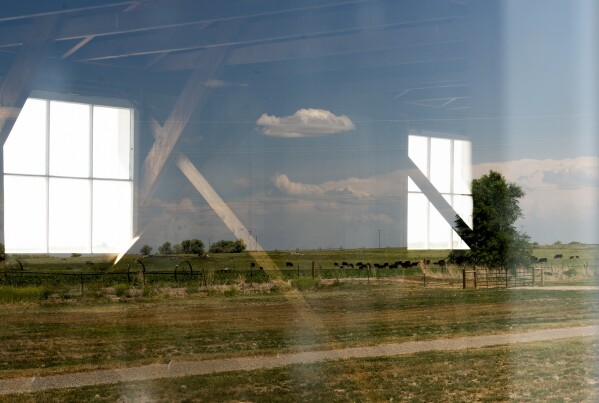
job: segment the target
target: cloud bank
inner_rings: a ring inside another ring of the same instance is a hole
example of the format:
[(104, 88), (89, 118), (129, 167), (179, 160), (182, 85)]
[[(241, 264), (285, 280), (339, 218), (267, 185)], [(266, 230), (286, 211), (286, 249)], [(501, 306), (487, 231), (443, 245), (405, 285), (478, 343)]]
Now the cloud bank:
[(279, 117), (273, 115), (263, 114), (256, 122), (256, 124), (264, 135), (276, 137), (293, 138), (322, 136), (354, 130), (355, 126), (351, 120), (345, 115), (337, 116), (329, 111), (321, 109), (300, 109), (291, 116)]
[(526, 194), (520, 204), (524, 214), (524, 230), (532, 236), (533, 240), (546, 243), (557, 241), (576, 241), (596, 243), (599, 237), (595, 224), (599, 218), (597, 207), (599, 200), (599, 157), (580, 157), (560, 160), (550, 159), (543, 160), (527, 159), (497, 163), (486, 163), (473, 166), (473, 177), (480, 177), (492, 169), (501, 172), (509, 182), (513, 182), (522, 187)]

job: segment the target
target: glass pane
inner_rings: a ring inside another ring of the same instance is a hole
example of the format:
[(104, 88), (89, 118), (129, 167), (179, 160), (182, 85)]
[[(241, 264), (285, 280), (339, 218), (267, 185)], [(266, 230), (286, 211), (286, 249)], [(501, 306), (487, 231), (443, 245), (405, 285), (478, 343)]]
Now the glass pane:
[(430, 167), (430, 179), (432, 183), (440, 193), (449, 193), (451, 190), (450, 178), (451, 180), (451, 140), (447, 139), (431, 138)]
[(454, 143), (454, 184), (453, 193), (464, 194), (470, 194), (470, 184), (472, 179), (471, 170), (471, 142), (456, 140)]
[[(452, 230), (449, 224), (432, 204), (430, 204), (429, 224), (429, 249), (449, 249), (451, 242), (451, 232)], [(449, 196), (444, 195), (444, 198), (449, 199)]]
[(428, 249), (428, 201), (424, 195), (419, 193), (410, 193), (408, 196), (408, 247), (415, 249)]
[(93, 181), (93, 194), (92, 251), (95, 253), (112, 253), (121, 252), (129, 246), (132, 238), (132, 183), (120, 181)]
[(4, 213), (5, 247), (7, 253), (47, 253), (47, 210), (46, 206), (47, 188), (47, 178), (4, 175)]
[(410, 158), (421, 171), (428, 177), (428, 138), (421, 136), (409, 136), (409, 147), (408, 154)]
[(90, 105), (52, 101), (50, 103), (50, 175), (55, 176), (88, 177), (90, 169)]
[(46, 171), (46, 101), (37, 99), (28, 99), (25, 103), (4, 146), (4, 173), (11, 173), (44, 175)]
[(90, 253), (90, 225), (91, 221), (90, 212), (90, 180), (49, 178), (49, 252), (62, 253), (78, 252), (83, 253)]
[(93, 176), (103, 178), (126, 179), (130, 179), (130, 160), (131, 138), (131, 111), (128, 109), (95, 106), (93, 110)]

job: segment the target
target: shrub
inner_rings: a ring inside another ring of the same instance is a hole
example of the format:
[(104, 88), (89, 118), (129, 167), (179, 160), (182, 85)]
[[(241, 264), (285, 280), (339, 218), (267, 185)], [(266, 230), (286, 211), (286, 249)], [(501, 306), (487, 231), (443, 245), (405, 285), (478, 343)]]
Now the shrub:
[(114, 287), (115, 292), (116, 296), (121, 297), (125, 296), (129, 288), (128, 285), (124, 284), (116, 284)]
[(314, 279), (310, 277), (302, 277), (295, 279), (291, 280), (291, 286), (301, 291), (317, 288), (320, 284), (320, 278), (316, 278)]

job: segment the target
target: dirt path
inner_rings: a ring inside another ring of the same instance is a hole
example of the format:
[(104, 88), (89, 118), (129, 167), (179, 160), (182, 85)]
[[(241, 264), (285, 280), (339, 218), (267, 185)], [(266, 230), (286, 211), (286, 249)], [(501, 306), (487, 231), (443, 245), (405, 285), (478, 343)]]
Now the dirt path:
[(295, 364), (311, 363), (354, 358), (391, 356), (429, 351), (461, 350), (491, 346), (560, 339), (574, 337), (599, 336), (599, 326), (579, 327), (541, 330), (524, 333), (489, 335), (399, 343), (321, 351), (282, 354), (275, 356), (261, 356), (211, 360), (172, 362), (168, 364), (156, 364), (134, 367), (105, 370), (41, 377), (0, 380), (0, 395), (40, 391), (54, 389), (79, 387), (104, 384), (114, 384), (122, 382), (143, 381), (161, 378), (170, 378), (242, 370), (246, 371), (279, 367)]

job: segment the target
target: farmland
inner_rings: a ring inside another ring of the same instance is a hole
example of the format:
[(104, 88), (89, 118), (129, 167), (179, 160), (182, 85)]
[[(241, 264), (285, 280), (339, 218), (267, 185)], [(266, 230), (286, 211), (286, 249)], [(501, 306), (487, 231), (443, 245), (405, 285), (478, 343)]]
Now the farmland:
[[(18, 258), (26, 271), (102, 272), (126, 271), (127, 265), (137, 267), (131, 281), (96, 278), (80, 283), (81, 276), (72, 276), (73, 282), (62, 282), (61, 276), (29, 277), (27, 285), (0, 285), (0, 344), (0, 379), (35, 377), (171, 362), (272, 355), (478, 335), (499, 334), (599, 324), (599, 299), (595, 290), (517, 289), (462, 289), (457, 268), (457, 281), (449, 268), (432, 264), (424, 269), (436, 279), (425, 286), (421, 281), (422, 268), (366, 270), (337, 269), (335, 262), (416, 260), (427, 259), (434, 261), (447, 257), (446, 253), (379, 249), (343, 251), (285, 251), (269, 253), (280, 271), (264, 270), (264, 277), (247, 278), (252, 259), (249, 253), (215, 255), (205, 259), (189, 256), (127, 256), (115, 267), (97, 257), (52, 258), (46, 257)], [(425, 380), (441, 382), (446, 387), (429, 391), (432, 400), (453, 395), (459, 401), (464, 389), (486, 397), (526, 397), (525, 380), (534, 378), (533, 373), (523, 368), (542, 368), (545, 385), (565, 367), (580, 366), (578, 374), (567, 379), (567, 387), (582, 397), (596, 395), (593, 383), (581, 388), (583, 381), (595, 379), (596, 339), (576, 339), (511, 347), (496, 347), (467, 352), (421, 353), (399, 358), (378, 358), (240, 372), (113, 386), (101, 386), (20, 396), (25, 400), (85, 400), (96, 395), (114, 401), (126, 391), (133, 396), (151, 389), (157, 398), (216, 400), (272, 400), (276, 394), (293, 399), (315, 397), (303, 389), (322, 386), (325, 400), (406, 398), (419, 392), (412, 368), (418, 368)], [(596, 248), (563, 246), (561, 250), (551, 246), (534, 251), (537, 256), (548, 256), (546, 285), (596, 285)], [(174, 266), (189, 269), (188, 260), (196, 273), (212, 274), (189, 279), (167, 276), (139, 281), (139, 257), (148, 272), (173, 271)], [(556, 369), (547, 369), (546, 349), (554, 349), (565, 358)], [(513, 392), (499, 392), (498, 379), (513, 379)], [(219, 385), (232, 382), (239, 386), (222, 392)], [(468, 388), (460, 389), (456, 379), (464, 376)], [(478, 375), (469, 378), (470, 367), (477, 368)], [(15, 266), (14, 256), (6, 262), (11, 270)], [(567, 258), (551, 258), (560, 252)], [(381, 390), (393, 391), (388, 398)], [(314, 260), (315, 279), (310, 271)]]

